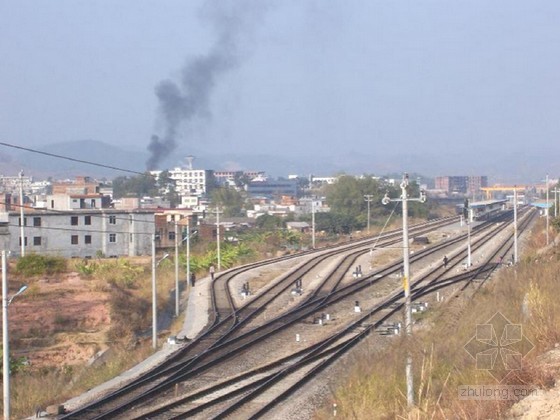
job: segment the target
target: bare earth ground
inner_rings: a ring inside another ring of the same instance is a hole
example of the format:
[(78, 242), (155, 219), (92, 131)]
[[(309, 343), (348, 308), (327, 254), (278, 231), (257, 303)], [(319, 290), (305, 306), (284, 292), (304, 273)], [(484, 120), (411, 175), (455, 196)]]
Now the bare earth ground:
[(83, 364), (92, 358), (97, 352), (106, 348), (105, 335), (111, 321), (109, 313), (107, 292), (92, 290), (91, 280), (82, 280), (76, 272), (51, 278), (43, 278), (32, 285), (26, 293), (12, 303), (9, 314), (11, 349), (17, 357), (25, 356), (33, 368)]
[(546, 369), (555, 373), (555, 386), (549, 390), (540, 390), (534, 395), (529, 396), (514, 405), (510, 410), (507, 417), (509, 419), (519, 419), (530, 420), (545, 419), (550, 420), (560, 418), (560, 347), (544, 354), (539, 357), (539, 361)]

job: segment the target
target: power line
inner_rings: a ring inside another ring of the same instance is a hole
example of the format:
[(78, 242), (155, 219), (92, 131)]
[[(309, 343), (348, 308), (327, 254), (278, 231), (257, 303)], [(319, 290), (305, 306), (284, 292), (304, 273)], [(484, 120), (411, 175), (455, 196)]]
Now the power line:
[(148, 175), (144, 172), (141, 172), (112, 166), (93, 162), (80, 159), (73, 158), (66, 156), (56, 154), (37, 150), (36, 149), (28, 148), (11, 144), (4, 142), (0, 142), (0, 145), (30, 152), (43, 155), (76, 162), (115, 170), (140, 175)]

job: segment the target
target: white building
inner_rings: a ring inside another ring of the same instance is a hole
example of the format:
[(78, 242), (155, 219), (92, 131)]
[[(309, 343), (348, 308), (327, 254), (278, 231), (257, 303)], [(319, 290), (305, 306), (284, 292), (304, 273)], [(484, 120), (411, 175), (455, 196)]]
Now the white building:
[[(204, 195), (207, 191), (208, 182), (213, 175), (211, 170), (189, 169), (185, 169), (178, 167), (169, 170), (169, 178), (174, 181), (177, 193), (182, 196), (187, 196), (191, 195), (198, 196)], [(162, 171), (151, 171), (152, 175), (159, 177)]]
[[(26, 252), (67, 257), (92, 258), (100, 254), (109, 257), (150, 255), (152, 235), (155, 231), (154, 211), (142, 210), (129, 211), (106, 209), (77, 209), (62, 211), (26, 211), (24, 215), (24, 243)], [(8, 249), (12, 254), (17, 256), (21, 255), (21, 235), (20, 212), (8, 212), (9, 245)]]

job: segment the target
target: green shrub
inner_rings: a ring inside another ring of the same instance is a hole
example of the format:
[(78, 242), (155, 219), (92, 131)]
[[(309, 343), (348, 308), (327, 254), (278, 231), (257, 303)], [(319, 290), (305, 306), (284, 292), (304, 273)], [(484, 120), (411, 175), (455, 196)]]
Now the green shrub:
[(16, 269), (17, 273), (26, 276), (31, 276), (50, 275), (60, 273), (66, 271), (66, 261), (63, 257), (46, 256), (35, 254), (29, 254), (17, 260)]

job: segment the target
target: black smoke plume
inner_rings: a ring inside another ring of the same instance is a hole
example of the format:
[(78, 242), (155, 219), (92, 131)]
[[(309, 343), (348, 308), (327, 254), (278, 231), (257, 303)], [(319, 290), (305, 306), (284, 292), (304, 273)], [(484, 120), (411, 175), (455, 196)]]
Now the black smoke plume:
[(209, 107), (210, 97), (217, 81), (222, 74), (237, 66), (240, 58), (238, 45), (242, 37), (253, 23), (262, 15), (264, 0), (233, 0), (229, 2), (209, 2), (203, 12), (204, 16), (215, 27), (217, 34), (216, 42), (207, 54), (195, 57), (189, 60), (181, 71), (180, 81), (163, 80), (154, 89), (159, 102), (159, 110), (164, 126), (162, 135), (152, 135), (148, 149), (151, 155), (147, 162), (147, 169), (156, 169), (161, 160), (168, 156), (176, 149), (179, 128), (198, 116), (210, 115)]

